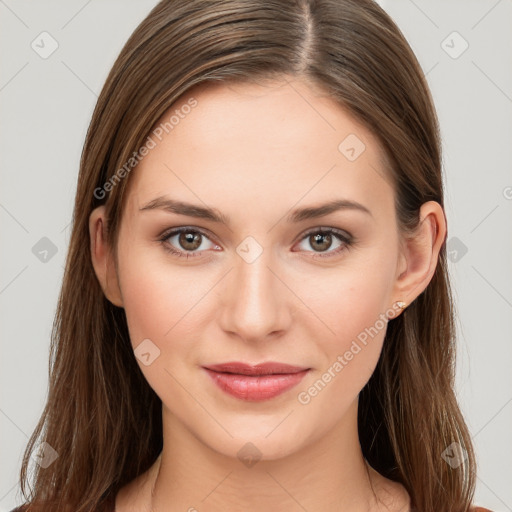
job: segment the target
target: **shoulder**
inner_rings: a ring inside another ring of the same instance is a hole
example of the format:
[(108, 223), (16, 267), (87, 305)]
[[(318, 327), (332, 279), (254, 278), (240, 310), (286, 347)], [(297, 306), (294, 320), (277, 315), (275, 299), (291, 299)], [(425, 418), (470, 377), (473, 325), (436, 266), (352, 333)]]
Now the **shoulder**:
[[(11, 511), (9, 512), (29, 512), (28, 509), (28, 504), (27, 504), (19, 506)], [(472, 507), (470, 511), (471, 512), (494, 512), (489, 509), (481, 507)]]
[[(30, 503), (24, 503), (9, 512), (44, 512), (44, 506), (36, 506)], [(115, 512), (114, 501), (106, 503), (106, 508), (101, 508), (101, 512), (102, 511), (106, 510)], [(97, 510), (100, 512), (100, 509)]]
[[(10, 511), (11, 512), (44, 512), (49, 508), (43, 503), (42, 505), (41, 503), (37, 504), (33, 502), (26, 502)], [(111, 493), (95, 510), (95, 512), (115, 512), (115, 493)], [(68, 512), (73, 512), (73, 508), (68, 505), (64, 507), (58, 506), (59, 512), (63, 512), (64, 508)]]

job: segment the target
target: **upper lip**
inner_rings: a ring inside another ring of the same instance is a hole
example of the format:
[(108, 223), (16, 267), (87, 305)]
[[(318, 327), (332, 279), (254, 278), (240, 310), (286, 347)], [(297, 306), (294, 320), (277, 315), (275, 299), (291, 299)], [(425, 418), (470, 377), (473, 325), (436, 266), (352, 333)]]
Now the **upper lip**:
[(295, 366), (278, 362), (266, 362), (252, 365), (241, 362), (228, 362), (224, 363), (205, 366), (205, 368), (218, 372), (222, 372), (246, 375), (258, 375), (281, 374), (292, 374), (301, 372), (309, 369), (310, 368)]

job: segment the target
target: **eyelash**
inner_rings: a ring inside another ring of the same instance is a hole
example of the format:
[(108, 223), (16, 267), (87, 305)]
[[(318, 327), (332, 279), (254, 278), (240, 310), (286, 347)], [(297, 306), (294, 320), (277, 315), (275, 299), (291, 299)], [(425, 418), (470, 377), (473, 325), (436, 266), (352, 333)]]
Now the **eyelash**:
[[(314, 234), (331, 234), (340, 241), (343, 245), (334, 250), (323, 253), (322, 252), (308, 251), (313, 253), (313, 258), (329, 258), (339, 254), (349, 248), (354, 242), (354, 240), (352, 236), (334, 228), (325, 228), (321, 227), (312, 229), (306, 232), (299, 241), (301, 241)], [(202, 251), (190, 252), (178, 250), (168, 243), (168, 239), (181, 233), (190, 233), (199, 234), (209, 240), (210, 239), (208, 235), (199, 229), (183, 226), (185, 227), (175, 228), (169, 231), (164, 232), (158, 239), (166, 251), (178, 257), (187, 257), (185, 258), (197, 257)]]

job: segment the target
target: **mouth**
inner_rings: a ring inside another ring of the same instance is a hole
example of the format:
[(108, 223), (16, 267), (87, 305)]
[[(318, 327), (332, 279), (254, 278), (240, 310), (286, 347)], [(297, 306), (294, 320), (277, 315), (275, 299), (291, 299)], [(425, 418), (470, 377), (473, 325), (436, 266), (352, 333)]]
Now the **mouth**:
[(249, 401), (264, 401), (275, 397), (291, 389), (299, 383), (311, 368), (294, 366), (283, 363), (270, 362), (253, 365), (237, 362), (226, 363), (204, 366), (203, 368), (217, 386), (223, 391), (239, 399)]

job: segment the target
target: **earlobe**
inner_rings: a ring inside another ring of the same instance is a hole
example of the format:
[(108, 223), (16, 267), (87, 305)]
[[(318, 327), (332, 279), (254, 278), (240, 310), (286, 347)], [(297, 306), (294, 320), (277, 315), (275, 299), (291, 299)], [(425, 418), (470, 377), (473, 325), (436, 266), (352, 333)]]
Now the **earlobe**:
[(410, 304), (426, 289), (434, 274), (437, 266), (439, 253), (446, 236), (446, 221), (443, 209), (440, 204), (434, 201), (428, 201), (421, 206), (420, 213), (420, 220), (416, 233), (410, 238), (406, 239), (403, 243), (403, 253), (401, 257), (402, 266), (405, 259), (405, 270), (401, 271), (397, 276), (394, 293), (397, 300)]
[(93, 210), (89, 218), (89, 227), (91, 254), (92, 263), (97, 277), (103, 291), (106, 297), (110, 302), (119, 307), (123, 307), (123, 303), (121, 293), (119, 286), (117, 273), (112, 254), (106, 238), (106, 223), (105, 206), (103, 205)]

